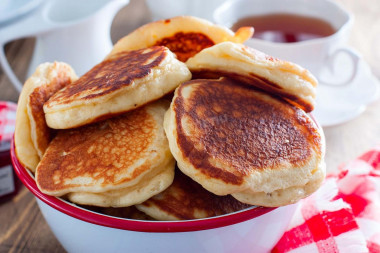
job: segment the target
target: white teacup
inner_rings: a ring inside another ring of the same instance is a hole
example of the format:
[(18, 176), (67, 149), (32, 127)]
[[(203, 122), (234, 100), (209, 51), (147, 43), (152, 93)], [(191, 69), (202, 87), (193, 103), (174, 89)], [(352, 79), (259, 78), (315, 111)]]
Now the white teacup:
[(146, 0), (146, 3), (150, 11), (152, 20), (156, 21), (157, 20), (166, 19), (181, 15), (187, 15), (194, 16), (210, 20), (212, 20), (213, 11), (224, 2), (227, 0), (190, 0), (159, 0), (161, 1), (153, 0)]
[[(353, 23), (353, 16), (338, 4), (330, 0), (315, 0), (311, 1), (299, 0), (229, 0), (214, 11), (214, 19), (216, 23), (230, 27), (241, 18), (271, 14), (291, 14), (316, 18), (326, 21), (334, 27), (335, 33), (329, 36), (290, 43), (276, 42), (269, 41), (253, 38), (249, 39), (245, 44), (278, 58), (294, 62), (308, 69), (319, 79), (320, 83), (335, 85), (341, 85), (350, 83), (355, 77), (357, 72), (357, 68), (360, 57), (355, 51), (345, 45), (348, 38), (350, 29)], [(326, 68), (334, 72), (334, 63), (337, 57), (346, 53), (345, 60), (350, 59), (352, 64), (350, 68), (345, 71), (343, 78), (334, 79), (335, 81), (324, 80), (322, 74)]]

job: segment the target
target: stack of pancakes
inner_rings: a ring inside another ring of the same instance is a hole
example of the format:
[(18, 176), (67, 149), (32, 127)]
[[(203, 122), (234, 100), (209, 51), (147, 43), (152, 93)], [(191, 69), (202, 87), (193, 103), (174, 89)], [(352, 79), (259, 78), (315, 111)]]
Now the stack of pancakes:
[[(175, 220), (204, 218), (233, 212), (255, 205), (272, 207), (291, 204), (309, 195), (319, 187), (325, 175), (324, 160), (324, 141), (322, 131), (308, 114), (314, 108), (316, 80), (308, 71), (297, 65), (271, 57), (241, 44), (252, 35), (253, 29), (245, 27), (234, 33), (228, 29), (194, 17), (177, 17), (172, 19), (154, 22), (141, 27), (120, 40), (106, 59), (78, 79), (67, 63), (43, 63), (26, 82), (19, 99), (15, 137), (16, 154), (23, 165), (34, 173), (38, 187), (43, 193), (64, 198), (81, 205), (94, 206), (106, 213), (133, 213), (135, 217), (149, 217), (159, 220)], [(121, 212), (108, 211), (109, 207), (128, 208)]]

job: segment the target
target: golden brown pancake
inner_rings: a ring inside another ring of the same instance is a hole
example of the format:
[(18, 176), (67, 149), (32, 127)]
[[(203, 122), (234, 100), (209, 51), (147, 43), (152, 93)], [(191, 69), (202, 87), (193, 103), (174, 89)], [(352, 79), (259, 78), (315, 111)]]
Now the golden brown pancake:
[(38, 66), (35, 72), (26, 82), (24, 85), (19, 98), (16, 118), (15, 141), (16, 153), (19, 160), (25, 167), (34, 172), (37, 165), (45, 151), (52, 137), (52, 130), (47, 126), (43, 110), (44, 103), (55, 93), (62, 88), (76, 80), (77, 76), (71, 67), (67, 64), (58, 62), (52, 63), (45, 63)]
[(65, 196), (72, 202), (87, 205), (91, 205), (105, 207), (126, 207), (144, 202), (152, 196), (161, 192), (172, 184), (174, 176), (174, 167), (175, 161), (173, 159), (167, 164), (155, 169), (156, 173), (152, 172), (140, 179), (140, 183), (136, 185), (128, 186), (124, 188), (102, 192), (70, 192)]
[(159, 194), (154, 196), (148, 200), (135, 206), (140, 210), (157, 220), (186, 220), (206, 218), (230, 213), (251, 207), (250, 205), (244, 204), (238, 201), (229, 195), (225, 196), (218, 196), (209, 192), (197, 183), (177, 169), (174, 180), (171, 186)]
[(235, 33), (224, 27), (216, 25), (206, 20), (189, 16), (181, 16), (149, 23), (141, 27), (119, 40), (116, 44), (108, 57), (120, 52), (134, 50), (148, 47), (156, 45), (165, 46), (169, 48), (172, 52), (176, 54), (179, 60), (184, 62), (191, 57), (203, 49), (224, 41), (233, 41), (238, 43), (242, 43), (252, 37), (253, 31), (253, 27), (245, 27), (241, 28)]
[(307, 70), (296, 64), (269, 56), (259, 51), (237, 43), (229, 42), (223, 42), (212, 47), (205, 49), (186, 62), (187, 65), (193, 74), (193, 78), (218, 78), (222, 76), (228, 76), (254, 86), (260, 89), (273, 94), (278, 95), (307, 112), (313, 111), (315, 104), (316, 88), (318, 83), (315, 77)]
[(226, 78), (215, 80), (200, 79), (183, 83), (176, 91), (170, 108), (165, 115), (164, 127), (172, 153), (176, 160), (179, 168), (187, 175), (211, 192), (218, 195), (225, 195), (230, 194), (242, 202), (253, 205), (270, 206), (279, 206), (293, 203), (315, 191), (320, 185), (325, 175), (324, 159), (324, 140), (322, 131), (304, 111), (290, 104), (278, 97), (271, 96), (255, 89), (251, 86)]
[[(39, 188), (43, 193), (56, 196), (60, 196), (70, 193), (99, 193), (110, 196), (112, 200), (101, 206), (123, 206), (124, 201), (119, 200), (128, 193), (133, 202), (128, 201), (128, 205), (139, 203), (162, 191), (171, 184), (174, 176), (174, 160), (170, 152), (163, 128), (163, 116), (169, 104), (165, 101), (158, 101), (119, 116), (78, 128), (59, 131), (56, 136), (51, 142), (36, 170), (36, 181)], [(157, 185), (148, 191), (139, 191), (139, 188), (143, 188), (150, 184), (159, 174), (163, 177)], [(81, 204), (98, 205), (98, 202), (92, 203), (88, 199), (85, 203), (77, 201)]]
[(159, 46), (149, 48), (121, 53), (117, 54), (95, 66), (88, 72), (73, 83), (58, 92), (45, 103), (44, 108), (47, 123), (51, 128), (64, 129), (76, 127), (110, 117), (115, 114), (118, 114), (135, 109), (147, 103), (158, 99), (171, 92), (182, 82), (191, 79), (191, 74), (185, 64), (177, 60), (172, 52), (165, 47)]

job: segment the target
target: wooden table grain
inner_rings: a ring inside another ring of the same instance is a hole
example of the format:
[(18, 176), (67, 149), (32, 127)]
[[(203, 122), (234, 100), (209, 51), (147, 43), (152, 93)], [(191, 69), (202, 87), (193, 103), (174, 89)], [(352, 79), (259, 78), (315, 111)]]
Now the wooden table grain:
[[(19, 193), (11, 200), (0, 204), (0, 252), (65, 252), (52, 233), (40, 212), (33, 196), (25, 187), (21, 187)], [(335, 126), (324, 128), (327, 145), (326, 162), (328, 172), (335, 171), (339, 164), (349, 161), (363, 152), (380, 143), (380, 99), (368, 106), (366, 111), (354, 120)], [(361, 53), (365, 61), (369, 64), (374, 75), (380, 79), (380, 18), (380, 2), (376, 0), (359, 1), (353, 0), (338, 0), (355, 15), (355, 22), (349, 44)], [(115, 41), (135, 28), (149, 21), (150, 15), (144, 2), (140, 0), (132, 0), (130, 4), (121, 10), (114, 20), (111, 32), (112, 39)], [(33, 37), (12, 42), (6, 46), (6, 54), (13, 69), (21, 80), (25, 80), (25, 74), (33, 51), (34, 43)], [(0, 68), (0, 100), (17, 101), (18, 95)]]

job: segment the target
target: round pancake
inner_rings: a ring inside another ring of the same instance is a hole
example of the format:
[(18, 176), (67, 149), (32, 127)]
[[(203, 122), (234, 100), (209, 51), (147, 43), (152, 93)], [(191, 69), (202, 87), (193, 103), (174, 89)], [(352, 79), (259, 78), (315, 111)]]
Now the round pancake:
[(115, 114), (118, 114), (135, 109), (147, 103), (158, 99), (171, 92), (182, 82), (191, 79), (191, 74), (185, 64), (177, 60), (175, 56), (170, 50), (165, 47), (159, 46), (149, 48), (121, 53), (119, 53), (97, 65), (75, 82), (68, 86), (58, 92), (47, 101), (44, 106), (44, 110), (47, 123), (49, 127), (59, 129), (64, 129), (76, 127), (110, 117)]
[(82, 192), (73, 192), (68, 194), (67, 197), (70, 201), (78, 204), (89, 205), (104, 207), (126, 207), (141, 203), (142, 202), (161, 192), (167, 188), (172, 184), (174, 176), (174, 169), (175, 161), (173, 158), (169, 163), (160, 168), (155, 169), (162, 171), (158, 174), (150, 175), (144, 177), (139, 184), (124, 188), (100, 193)]
[[(36, 181), (39, 188), (43, 193), (56, 196), (61, 196), (70, 192), (89, 192), (96, 193), (119, 190), (138, 185), (145, 178), (150, 178), (165, 169), (171, 169), (168, 165), (173, 159), (168, 146), (168, 142), (163, 129), (163, 117), (168, 105), (167, 101), (158, 101), (140, 108), (113, 118), (74, 129), (59, 131), (56, 136), (51, 142), (36, 170)], [(173, 165), (171, 170), (175, 170)]]
[(232, 41), (242, 43), (252, 37), (253, 31), (253, 27), (245, 27), (241, 28), (235, 33), (224, 27), (212, 23), (206, 20), (190, 16), (181, 16), (149, 23), (141, 27), (119, 40), (114, 46), (108, 57), (120, 52), (134, 50), (148, 47), (156, 45), (165, 46), (169, 48), (172, 52), (176, 54), (179, 60), (185, 62), (188, 58), (193, 56), (203, 49), (224, 41)]
[[(218, 80), (210, 80), (200, 79), (183, 83), (176, 91), (170, 108), (165, 115), (164, 126), (171, 151), (177, 162), (178, 166), (183, 172), (208, 190), (218, 195), (230, 195), (247, 204), (265, 206), (279, 206), (293, 203), (315, 191), (321, 183), (325, 175), (324, 158), (324, 139), (322, 131), (304, 111), (288, 103), (280, 98), (269, 95), (257, 90), (250, 86), (228, 78), (222, 78)], [(260, 198), (254, 197), (260, 194)]]
[(173, 183), (163, 192), (136, 206), (140, 210), (156, 220), (185, 220), (198, 219), (217, 216), (241, 210), (251, 206), (238, 201), (229, 195), (225, 196), (218, 196), (213, 194), (206, 190), (200, 185), (187, 176), (183, 174), (180, 170), (176, 170)]
[(33, 75), (25, 82), (19, 98), (16, 117), (16, 124), (14, 137), (17, 157), (23, 166), (34, 172), (36, 167), (47, 147), (52, 137), (52, 131), (46, 124), (43, 108), (43, 104), (55, 93), (59, 90), (78, 78), (72, 68), (67, 64), (60, 62), (46, 63), (39, 65)]
[(267, 55), (259, 51), (240, 44), (229, 42), (224, 42), (204, 50), (188, 60), (186, 63), (193, 74), (194, 78), (218, 78), (222, 76), (228, 76), (254, 86), (267, 92), (278, 95), (307, 112), (313, 111), (315, 104), (316, 88), (318, 83), (315, 77), (307, 70), (296, 64), (278, 59)]

